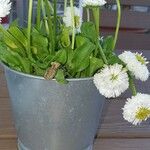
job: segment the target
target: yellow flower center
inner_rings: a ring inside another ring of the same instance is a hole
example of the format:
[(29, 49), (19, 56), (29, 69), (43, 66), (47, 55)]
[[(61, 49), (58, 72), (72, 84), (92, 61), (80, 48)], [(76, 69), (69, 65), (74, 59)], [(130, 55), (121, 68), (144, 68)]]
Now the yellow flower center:
[(112, 82), (113, 81), (118, 79), (118, 75), (112, 74), (111, 77)]
[(150, 118), (150, 109), (142, 107), (136, 112), (136, 118), (143, 121), (147, 119), (149, 116)]
[(142, 66), (144, 64), (146, 64), (145, 58), (141, 55), (139, 54), (135, 54), (136, 58), (140, 63), (141, 61)]
[(80, 17), (78, 16), (74, 16), (75, 27), (78, 28), (80, 24)]

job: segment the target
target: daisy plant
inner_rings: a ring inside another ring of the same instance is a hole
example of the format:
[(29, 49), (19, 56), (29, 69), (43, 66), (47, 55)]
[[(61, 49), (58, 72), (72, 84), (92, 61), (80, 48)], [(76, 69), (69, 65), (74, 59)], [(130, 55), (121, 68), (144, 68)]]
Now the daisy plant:
[[(104, 0), (82, 0), (82, 8), (80, 9), (74, 5), (74, 0), (64, 0), (64, 15), (60, 17), (57, 13), (57, 0), (53, 0), (53, 4), (48, 0), (38, 0), (37, 5), (36, 22), (33, 22), (32, 16), (33, 10), (33, 0), (29, 0), (28, 19), (28, 23), (26, 27), (19, 27), (17, 20), (11, 23), (8, 29), (6, 31), (1, 24), (0, 27), (0, 61), (4, 64), (13, 69), (24, 73), (39, 76), (43, 76), (46, 80), (55, 79), (60, 83), (66, 84), (68, 78), (81, 78), (92, 77), (94, 83), (99, 92), (107, 98), (115, 98), (119, 96), (129, 88), (131, 89), (133, 96), (128, 99), (123, 109), (123, 115), (124, 119), (134, 124), (140, 123), (150, 117), (150, 95), (138, 93), (135, 86), (134, 79), (145, 81), (149, 78), (149, 71), (147, 67), (147, 62), (146, 58), (142, 56), (142, 54), (126, 51), (118, 56), (114, 52), (118, 36), (121, 18), (121, 10), (120, 1), (116, 0), (118, 13), (116, 29), (114, 36), (103, 37), (100, 29), (101, 15), (102, 11), (101, 10), (103, 5), (104, 5), (108, 2)], [(0, 19), (10, 13), (11, 5), (10, 0), (1, 0), (0, 3), (1, 8), (0, 11)], [(87, 17), (82, 19), (82, 14), (81, 10), (87, 11)]]

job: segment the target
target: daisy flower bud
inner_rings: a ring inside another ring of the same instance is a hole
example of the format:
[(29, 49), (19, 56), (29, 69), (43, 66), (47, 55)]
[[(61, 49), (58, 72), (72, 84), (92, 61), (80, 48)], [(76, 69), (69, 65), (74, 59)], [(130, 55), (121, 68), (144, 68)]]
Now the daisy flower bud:
[(133, 124), (134, 125), (140, 124), (142, 121), (146, 121), (150, 116), (150, 95), (146, 94), (144, 94), (138, 93), (137, 95), (132, 97), (133, 98), (128, 98), (126, 103), (123, 109), (123, 115), (124, 119)]
[(96, 73), (94, 76), (94, 83), (97, 88), (101, 94), (105, 96), (107, 98), (114, 98), (120, 96), (124, 91), (128, 89), (129, 85), (129, 80), (128, 75), (126, 71), (123, 67), (122, 65), (116, 64), (114, 65), (106, 66), (102, 69), (100, 73)]
[(0, 0), (0, 21), (1, 23), (1, 18), (2, 18), (6, 16), (10, 13), (11, 5), (11, 4), (10, 0)]
[[(80, 32), (80, 28), (82, 24), (82, 18), (81, 13), (79, 8), (75, 7), (74, 8), (74, 19), (76, 32)], [(66, 27), (71, 27), (72, 29), (73, 25), (72, 22), (71, 7), (67, 7), (65, 10), (64, 14), (63, 21)]]
[(92, 7), (102, 6), (106, 4), (106, 1), (104, 0), (82, 0), (82, 7), (89, 7), (94, 6)]
[(146, 58), (142, 56), (142, 54), (137, 53), (133, 53), (129, 51), (127, 51), (123, 52), (120, 56), (119, 54), (119, 58), (127, 65), (128, 70), (132, 72), (132, 73), (135, 77), (136, 79), (140, 79), (141, 81), (145, 81), (149, 78), (149, 74), (150, 74), (148, 69), (146, 65), (148, 64), (148, 62)]

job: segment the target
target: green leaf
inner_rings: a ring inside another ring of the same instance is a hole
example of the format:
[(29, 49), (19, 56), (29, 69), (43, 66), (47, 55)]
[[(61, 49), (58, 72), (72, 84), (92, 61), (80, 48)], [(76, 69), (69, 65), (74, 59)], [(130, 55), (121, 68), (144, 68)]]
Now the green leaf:
[(45, 19), (43, 19), (41, 20), (40, 31), (39, 30), (40, 34), (42, 34), (46, 36), (47, 34), (47, 32), (45, 26)]
[(61, 64), (65, 64), (67, 60), (67, 53), (65, 49), (61, 49), (63, 50), (60, 50), (57, 52), (52, 60), (53, 61), (59, 62)]
[(85, 37), (78, 35), (76, 37), (76, 46), (77, 48), (81, 46), (86, 42), (88, 43), (89, 41), (90, 43), (89, 39), (88, 39)]
[(93, 42), (95, 42), (97, 39), (97, 34), (96, 29), (94, 23), (90, 22), (84, 22), (81, 27), (81, 34), (89, 39)]
[(45, 72), (45, 69), (43, 69), (39, 68), (39, 66), (35, 64), (33, 64), (34, 70), (34, 74), (38, 76), (44, 76)]
[(11, 35), (15, 37), (15, 39), (17, 39), (24, 47), (25, 49), (27, 46), (27, 39), (25, 35), (23, 33), (19, 28), (20, 27), (15, 26), (11, 26), (8, 30), (8, 31)]
[(71, 62), (73, 58), (74, 50), (70, 48), (68, 48), (67, 50), (66, 48), (67, 54), (68, 58), (67, 56), (67, 60), (66, 64), (69, 66), (71, 66)]
[(13, 50), (18, 49), (17, 45), (7, 36), (4, 36), (3, 39), (7, 46), (8, 46), (13, 49)]
[(47, 37), (45, 37), (42, 35), (36, 32), (33, 32), (32, 35), (32, 45), (34, 46), (38, 46), (46, 48), (48, 47), (48, 41)]
[(32, 52), (39, 61), (43, 61), (49, 54), (49, 53), (46, 48), (40, 47), (34, 46), (36, 47), (32, 46), (32, 48), (31, 46)]
[(112, 52), (113, 48), (113, 44), (114, 40), (113, 36), (109, 36), (105, 38), (102, 44), (104, 46), (102, 46), (105, 51), (106, 54), (108, 54)]
[(112, 65), (118, 63), (119, 64), (123, 64), (124, 66), (123, 62), (119, 59), (119, 57), (114, 54), (110, 54), (112, 55), (109, 55), (108, 59), (108, 63)]
[(18, 52), (18, 53), (24, 56), (26, 56), (25, 50), (22, 44), (12, 35), (7, 31), (4, 29), (2, 25), (0, 25), (0, 32), (2, 32), (3, 36), (3, 41), (5, 42), (7, 46), (11, 48), (11, 50), (20, 50), (16, 52)]
[(86, 41), (84, 44), (76, 49), (75, 50), (74, 55), (72, 61), (71, 67), (75, 72), (79, 72), (84, 70), (85, 69), (89, 66), (89, 59), (91, 54), (95, 48), (95, 45), (90, 42), (87, 43)]
[(8, 48), (5, 46), (1, 44), (0, 49), (0, 60), (5, 63), (7, 64), (14, 69), (19, 70), (17, 71), (22, 71), (26, 73), (30, 73), (30, 63), (26, 58), (22, 57), (17, 53), (12, 51)]
[(90, 60), (89, 72), (89, 76), (93, 76), (98, 70), (102, 68), (104, 64), (102, 59), (97, 58), (95, 57), (91, 57)]
[(60, 83), (65, 84), (69, 82), (65, 79), (64, 71), (62, 69), (58, 69), (58, 70), (55, 77), (56, 81)]
[(17, 26), (18, 26), (18, 19), (15, 19), (15, 20), (11, 22), (10, 27)]
[(65, 47), (69, 47), (71, 43), (70, 38), (70, 34), (69, 36), (70, 32), (69, 29), (66, 27), (64, 27), (62, 31), (62, 33), (60, 41), (62, 46)]
[(41, 61), (46, 58), (49, 54), (48, 45), (48, 38), (42, 35), (35, 29), (32, 30), (31, 44), (32, 52), (36, 57), (39, 61)]
[(52, 62), (54, 57), (53, 55), (48, 55), (44, 60), (43, 58), (43, 62)]

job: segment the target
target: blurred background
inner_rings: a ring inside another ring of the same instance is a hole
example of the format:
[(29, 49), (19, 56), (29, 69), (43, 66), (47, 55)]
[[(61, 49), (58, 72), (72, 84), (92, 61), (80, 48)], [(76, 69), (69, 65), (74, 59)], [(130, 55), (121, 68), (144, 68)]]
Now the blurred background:
[[(129, 0), (121, 0), (122, 14), (122, 19), (120, 31), (118, 44), (117, 45), (117, 49), (127, 49), (146, 50), (150, 49), (150, 0), (133, 0), (127, 1)], [(117, 8), (115, 0), (107, 0), (108, 3), (102, 8), (101, 25), (101, 35), (104, 36), (106, 35), (111, 34), (115, 31), (116, 19), (117, 18), (116, 14)], [(7, 17), (3, 19), (3, 22), (7, 27), (8, 19), (11, 23), (14, 19), (18, 18), (19, 20), (19, 24), (22, 26), (26, 25), (27, 20), (28, 4), (28, 0), (12, 0), (13, 5), (11, 14), (9, 18)], [(63, 7), (64, 0), (58, 0), (58, 4), (57, 6), (58, 10), (58, 14), (62, 15), (64, 6)], [(34, 7), (33, 16), (37, 15), (36, 14), (36, 10), (37, 0), (34, 0)], [(79, 6), (79, 0), (76, 0), (75, 3), (76, 6)], [(36, 17), (33, 17), (35, 22)], [(83, 16), (86, 17), (86, 14)]]
[[(12, 0), (13, 4), (13, 8), (10, 19), (10, 22), (15, 19), (18, 18), (19, 18), (19, 21), (20, 25), (26, 25), (27, 20), (28, 4), (28, 0)], [(58, 9), (57, 13), (60, 15), (64, 14), (63, 13), (64, 5), (63, 6), (64, 0), (58, 0), (57, 9)], [(37, 0), (34, 0), (33, 9), (33, 18), (36, 19), (35, 16), (36, 16), (36, 12)], [(77, 6), (79, 6), (79, 1), (77, 0), (75, 2), (76, 7)], [(52, 1), (51, 2), (52, 4)]]

